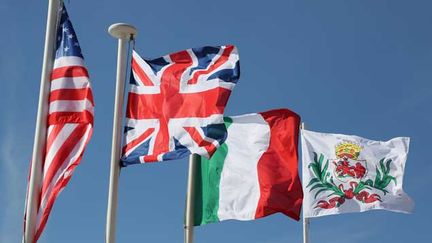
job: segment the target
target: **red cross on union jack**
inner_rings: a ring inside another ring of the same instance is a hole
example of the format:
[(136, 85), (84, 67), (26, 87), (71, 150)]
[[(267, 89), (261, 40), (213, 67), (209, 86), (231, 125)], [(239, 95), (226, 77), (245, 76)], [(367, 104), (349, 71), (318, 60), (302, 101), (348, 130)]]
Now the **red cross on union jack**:
[(232, 89), (233, 89), (239, 77), (239, 59), (236, 47), (228, 44), (228, 46), (193, 48), (150, 60), (144, 60), (134, 50), (132, 60), (132, 73), (126, 118), (125, 137), (122, 161), (124, 165), (181, 158), (191, 153), (195, 153), (209, 158), (224, 140), (226, 136), (226, 130), (223, 124), (223, 113)]

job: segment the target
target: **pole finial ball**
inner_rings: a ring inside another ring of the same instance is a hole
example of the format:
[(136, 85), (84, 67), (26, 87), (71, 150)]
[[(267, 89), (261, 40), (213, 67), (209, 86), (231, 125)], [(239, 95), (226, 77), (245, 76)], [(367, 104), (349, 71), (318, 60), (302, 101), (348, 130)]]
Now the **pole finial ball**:
[(115, 38), (122, 39), (128, 39), (132, 37), (130, 36), (135, 36), (137, 33), (137, 29), (133, 26), (129, 24), (125, 23), (115, 23), (117, 24), (112, 24), (108, 29), (109, 34)]

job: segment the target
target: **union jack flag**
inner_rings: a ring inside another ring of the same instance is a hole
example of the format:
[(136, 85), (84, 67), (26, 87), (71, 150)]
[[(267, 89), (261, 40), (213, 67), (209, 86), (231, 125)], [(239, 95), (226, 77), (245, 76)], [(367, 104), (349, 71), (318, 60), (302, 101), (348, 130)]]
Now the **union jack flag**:
[(236, 47), (232, 45), (214, 47), (210, 46), (185, 50), (154, 59), (144, 60), (134, 50), (132, 58), (132, 71), (127, 108), (122, 165), (177, 159), (184, 157), (192, 153), (207, 157), (211, 156), (226, 138), (226, 129), (223, 122), (223, 113), (231, 92), (239, 78), (239, 57)]
[(56, 198), (69, 181), (74, 171), (75, 167), (79, 164), (84, 152), (84, 150), (91, 137), (93, 129), (93, 118), (94, 102), (88, 74), (77, 38), (71, 22), (64, 6), (59, 9), (57, 32), (56, 51), (50, 86), (47, 136), (45, 142), (45, 153), (42, 168), (42, 178), (41, 187), (38, 188), (40, 196), (37, 207), (36, 231), (34, 237), (34, 243), (38, 240), (45, 226)]

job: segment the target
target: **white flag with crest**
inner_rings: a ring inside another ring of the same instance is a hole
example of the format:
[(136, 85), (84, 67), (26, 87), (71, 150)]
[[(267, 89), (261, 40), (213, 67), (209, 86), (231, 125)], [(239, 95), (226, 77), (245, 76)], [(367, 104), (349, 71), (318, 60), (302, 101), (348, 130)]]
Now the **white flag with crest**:
[(322, 133), (302, 130), (302, 137), (303, 183), (304, 199), (303, 203), (304, 217), (312, 217), (351, 212), (361, 212), (373, 209), (382, 209), (398, 212), (409, 213), (414, 209), (414, 202), (402, 189), (404, 169), (409, 147), (409, 138), (405, 137), (394, 138), (385, 142), (371, 140), (356, 136)]

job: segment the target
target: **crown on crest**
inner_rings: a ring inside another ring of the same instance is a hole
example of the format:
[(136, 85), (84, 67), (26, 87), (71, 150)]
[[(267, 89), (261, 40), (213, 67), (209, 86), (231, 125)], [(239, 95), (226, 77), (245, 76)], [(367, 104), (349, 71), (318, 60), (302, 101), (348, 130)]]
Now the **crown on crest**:
[(336, 147), (336, 152), (335, 152), (337, 157), (340, 158), (346, 157), (352, 159), (356, 160), (358, 157), (362, 148), (361, 146), (353, 142), (347, 141), (346, 141), (339, 143)]

